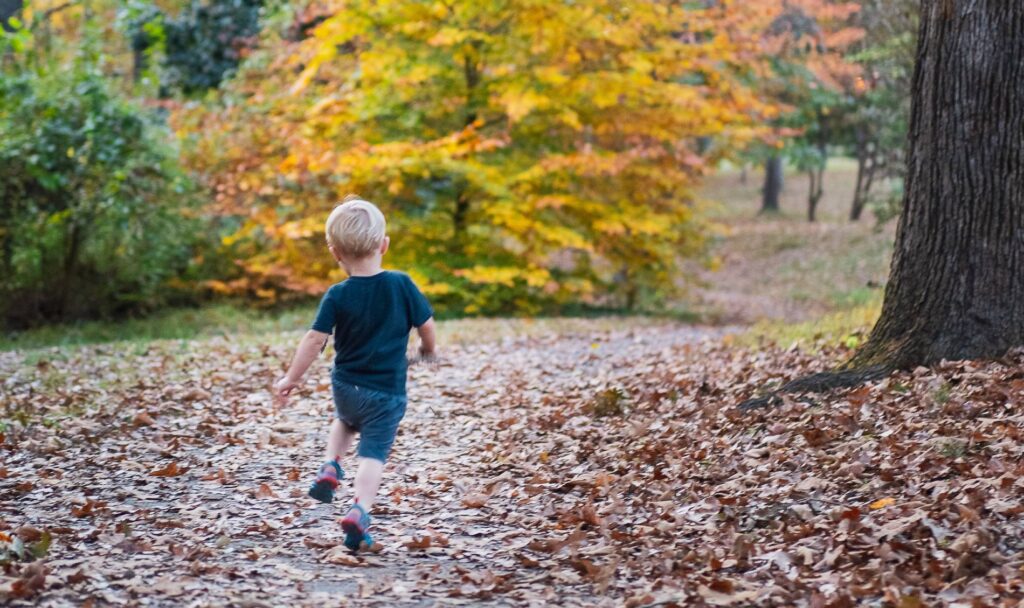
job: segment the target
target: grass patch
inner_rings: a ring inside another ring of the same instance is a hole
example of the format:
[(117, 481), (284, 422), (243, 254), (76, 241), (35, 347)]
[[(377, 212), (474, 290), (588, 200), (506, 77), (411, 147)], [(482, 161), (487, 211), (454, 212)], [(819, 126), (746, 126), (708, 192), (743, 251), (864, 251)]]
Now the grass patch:
[(871, 301), (859, 306), (827, 314), (815, 320), (795, 323), (771, 320), (758, 322), (736, 339), (742, 345), (753, 346), (768, 343), (784, 348), (795, 347), (816, 352), (822, 345), (843, 344), (853, 349), (861, 344), (879, 316), (881, 308), (881, 299), (877, 292), (871, 292), (876, 295)]
[(282, 311), (270, 312), (227, 305), (220, 305), (190, 309), (175, 309), (159, 312), (144, 318), (132, 318), (119, 321), (93, 321), (46, 326), (21, 332), (16, 332), (0, 335), (0, 350), (22, 350), (114, 342), (133, 342), (142, 343), (158, 340), (189, 340), (197, 338), (271, 332), (302, 329), (310, 323), (315, 313), (315, 303), (305, 306), (298, 306)]

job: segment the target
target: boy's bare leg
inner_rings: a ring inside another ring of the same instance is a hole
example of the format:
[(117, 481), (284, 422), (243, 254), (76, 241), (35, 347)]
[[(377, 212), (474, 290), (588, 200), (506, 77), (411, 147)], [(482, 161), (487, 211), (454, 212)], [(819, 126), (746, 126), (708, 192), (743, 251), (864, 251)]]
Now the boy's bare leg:
[(359, 505), (367, 512), (371, 510), (381, 482), (384, 463), (377, 459), (360, 457), (354, 484), (354, 496)]
[(325, 461), (338, 461), (346, 455), (350, 448), (355, 434), (348, 426), (341, 422), (338, 418), (334, 418), (331, 425), (327, 444), (325, 450)]

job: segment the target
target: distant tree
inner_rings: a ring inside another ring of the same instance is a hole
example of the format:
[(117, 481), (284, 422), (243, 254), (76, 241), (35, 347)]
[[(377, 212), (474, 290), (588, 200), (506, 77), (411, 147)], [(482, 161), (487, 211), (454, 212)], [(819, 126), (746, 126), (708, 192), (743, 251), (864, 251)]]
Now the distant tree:
[(772, 213), (780, 211), (779, 199), (784, 185), (783, 158), (779, 153), (773, 153), (765, 161), (765, 175), (762, 190), (762, 200), (761, 213)]
[(809, 177), (808, 218), (813, 222), (823, 191), (823, 178), (828, 156), (828, 147), (841, 137), (837, 132), (842, 124), (843, 98), (853, 90), (859, 67), (847, 60), (843, 52), (864, 34), (859, 28), (851, 26), (850, 19), (860, 9), (856, 2), (824, 0), (797, 0), (781, 3), (762, 0), (752, 0), (752, 4), (772, 16), (763, 35), (763, 50), (772, 69), (760, 78), (758, 85), (765, 95), (782, 107), (782, 111), (774, 120), (777, 144), (755, 154), (765, 155), (765, 186), (762, 193), (762, 212), (778, 210), (778, 194), (781, 184), (781, 160), (775, 160), (780, 155), (792, 160)]
[[(855, 20), (867, 35), (852, 48), (852, 59), (863, 67), (863, 93), (856, 98), (856, 106), (850, 114), (850, 135), (848, 144), (857, 162), (857, 173), (849, 217), (856, 222), (870, 202), (876, 201), (876, 215), (881, 221), (897, 213), (905, 170), (904, 160), (910, 105), (910, 93), (918, 18), (918, 0), (864, 0)], [(872, 195), (883, 180), (891, 185), (887, 196)]]

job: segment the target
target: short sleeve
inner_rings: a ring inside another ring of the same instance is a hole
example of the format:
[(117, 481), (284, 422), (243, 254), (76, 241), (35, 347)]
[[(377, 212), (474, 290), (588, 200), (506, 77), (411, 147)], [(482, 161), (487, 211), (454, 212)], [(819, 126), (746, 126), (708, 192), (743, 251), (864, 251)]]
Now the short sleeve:
[(406, 291), (408, 295), (409, 302), (410, 318), (411, 322), (414, 327), (420, 327), (430, 319), (434, 314), (433, 310), (428, 301), (412, 280), (412, 279), (406, 276), (407, 287)]
[(332, 334), (336, 321), (336, 305), (329, 289), (322, 299), (317, 312), (316, 317), (311, 327), (312, 330), (327, 334)]

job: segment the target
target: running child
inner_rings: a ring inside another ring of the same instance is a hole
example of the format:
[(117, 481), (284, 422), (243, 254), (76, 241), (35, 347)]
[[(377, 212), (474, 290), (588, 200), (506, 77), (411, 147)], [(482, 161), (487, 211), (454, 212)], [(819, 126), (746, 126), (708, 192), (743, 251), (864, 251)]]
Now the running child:
[(425, 297), (405, 273), (382, 270), (382, 258), (390, 246), (383, 214), (374, 204), (351, 195), (331, 213), (326, 223), (327, 248), (349, 277), (328, 289), (321, 302), (313, 325), (300, 342), (287, 374), (273, 386), (279, 399), (287, 398), (333, 334), (336, 354), (332, 374), (332, 389), (336, 415), (331, 424), (324, 461), (309, 491), (310, 496), (326, 504), (333, 501), (335, 491), (344, 475), (340, 462), (348, 451), (356, 433), (360, 433), (353, 502), (342, 522), (346, 546), (354, 551), (372, 546), (370, 513), (380, 485), (384, 465), (406, 410), (407, 349), (410, 330), (415, 327), (421, 340), (420, 357), (432, 361), (435, 351), (434, 313)]

